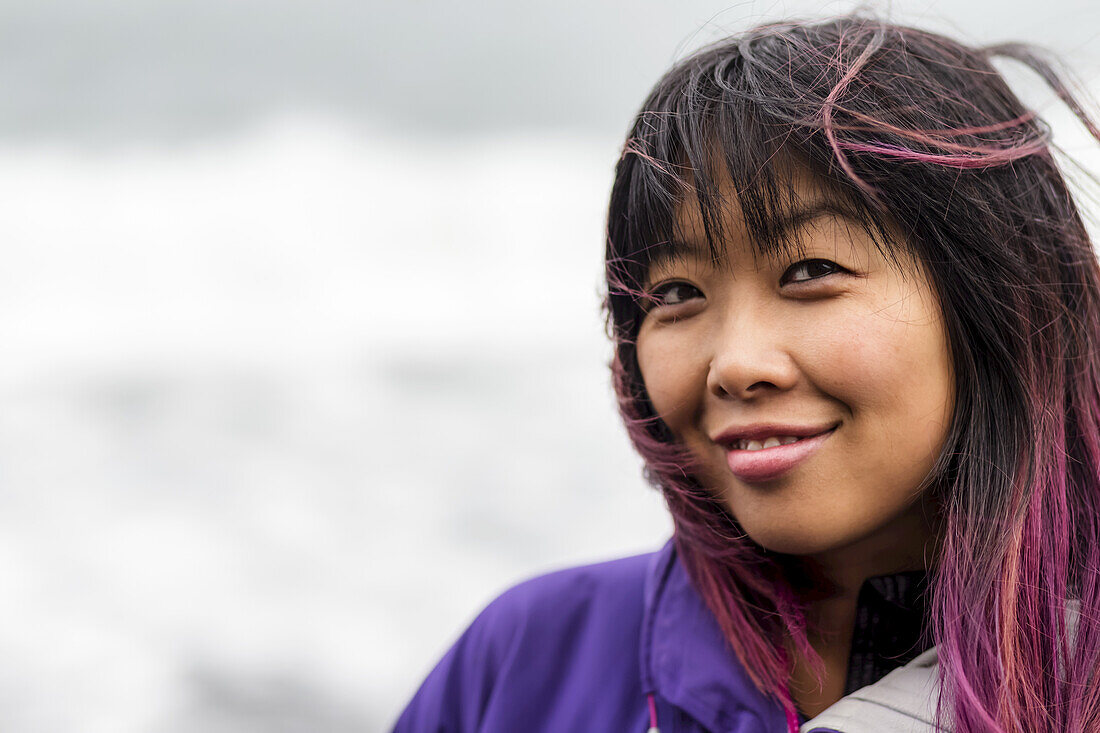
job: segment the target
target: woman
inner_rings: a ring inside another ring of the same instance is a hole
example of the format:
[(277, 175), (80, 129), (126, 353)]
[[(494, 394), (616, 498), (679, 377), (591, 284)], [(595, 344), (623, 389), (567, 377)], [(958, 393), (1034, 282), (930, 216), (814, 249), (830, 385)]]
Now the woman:
[(488, 607), (433, 671), (396, 725), (396, 730), (771, 731), (1100, 731), (1100, 359), (1100, 272), (1090, 241), (1051, 153), (1046, 127), (1011, 92), (989, 59), (1014, 58), (1036, 70), (1100, 138), (1048, 64), (1022, 45), (972, 49), (940, 36), (854, 16), (824, 22), (766, 26), (699, 52), (679, 64), (659, 82), (639, 113), (617, 168), (610, 205), (607, 258), (609, 320), (615, 342), (614, 381), (628, 431), (674, 516), (675, 536), (661, 552), (547, 575), (511, 589)]

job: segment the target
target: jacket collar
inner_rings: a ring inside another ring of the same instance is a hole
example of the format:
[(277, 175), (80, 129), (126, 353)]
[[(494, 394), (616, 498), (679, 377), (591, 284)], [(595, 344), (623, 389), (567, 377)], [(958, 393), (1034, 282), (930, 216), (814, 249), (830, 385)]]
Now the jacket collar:
[(690, 582), (670, 539), (651, 559), (645, 583), (645, 602), (640, 649), (640, 663), (643, 691), (683, 710), (709, 731), (773, 731), (786, 729), (786, 717), (780, 704), (759, 692), (723, 636), (713, 616)]

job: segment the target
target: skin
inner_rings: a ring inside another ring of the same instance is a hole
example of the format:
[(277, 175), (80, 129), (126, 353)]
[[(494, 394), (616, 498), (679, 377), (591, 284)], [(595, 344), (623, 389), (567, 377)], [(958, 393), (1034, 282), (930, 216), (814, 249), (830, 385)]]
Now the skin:
[[(677, 216), (691, 254), (652, 266), (646, 288), (658, 303), (647, 312), (636, 341), (639, 365), (652, 404), (668, 427), (699, 461), (698, 478), (722, 499), (750, 539), (768, 550), (788, 555), (800, 575), (812, 645), (825, 661), (825, 684), (820, 687), (805, 661), (796, 657), (790, 690), (801, 710), (812, 716), (842, 697), (859, 589), (868, 577), (925, 567), (935, 545), (935, 507), (930, 506), (924, 484), (945, 440), (953, 409), (953, 374), (940, 306), (919, 262), (900, 269), (878, 252), (871, 236), (844, 214), (823, 212), (793, 229), (805, 249), (802, 256), (753, 259), (753, 249), (734, 196), (727, 190), (726, 248), (716, 263), (707, 252), (697, 205), (682, 206)], [(779, 477), (764, 482), (746, 482), (729, 470), (726, 448), (713, 439), (728, 428), (761, 422), (838, 427), (814, 454)], [(809, 173), (794, 172), (795, 204), (809, 208), (823, 196)]]

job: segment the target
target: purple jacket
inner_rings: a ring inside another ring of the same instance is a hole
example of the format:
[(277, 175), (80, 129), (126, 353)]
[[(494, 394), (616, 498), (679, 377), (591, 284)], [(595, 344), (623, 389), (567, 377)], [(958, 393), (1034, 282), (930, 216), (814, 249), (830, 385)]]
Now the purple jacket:
[[(788, 729), (783, 708), (757, 690), (723, 638), (713, 617), (690, 583), (670, 540), (660, 551), (551, 573), (516, 585), (490, 603), (429, 674), (394, 726), (393, 733), (484, 733), (589, 732), (644, 733), (650, 728), (652, 700), (660, 733), (784, 733)], [(807, 733), (879, 731), (927, 731), (928, 689), (919, 686), (934, 677), (934, 651), (851, 696), (870, 691), (869, 701), (845, 698), (835, 705), (855, 721), (850, 728), (824, 719), (828, 711), (801, 728)], [(874, 701), (874, 690), (893, 679), (888, 699), (920, 687), (921, 698), (898, 706), (895, 699)], [(900, 674), (916, 664), (921, 679)], [(895, 717), (879, 718), (880, 707)]]

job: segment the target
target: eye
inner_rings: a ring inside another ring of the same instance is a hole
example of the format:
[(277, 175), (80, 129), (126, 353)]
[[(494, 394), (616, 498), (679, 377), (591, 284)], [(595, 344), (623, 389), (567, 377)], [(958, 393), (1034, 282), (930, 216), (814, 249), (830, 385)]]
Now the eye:
[(700, 290), (694, 286), (682, 281), (673, 281), (659, 285), (648, 292), (646, 299), (646, 309), (665, 306), (678, 306), (697, 298), (704, 297)]
[(784, 272), (780, 279), (780, 284), (798, 283), (821, 278), (833, 273), (845, 271), (842, 267), (831, 261), (824, 259), (806, 259), (793, 264)]

